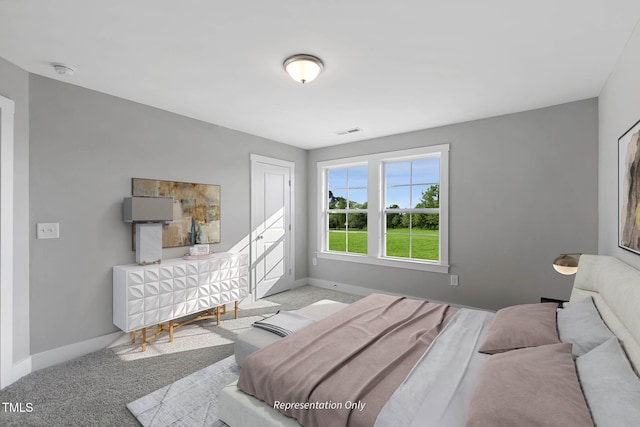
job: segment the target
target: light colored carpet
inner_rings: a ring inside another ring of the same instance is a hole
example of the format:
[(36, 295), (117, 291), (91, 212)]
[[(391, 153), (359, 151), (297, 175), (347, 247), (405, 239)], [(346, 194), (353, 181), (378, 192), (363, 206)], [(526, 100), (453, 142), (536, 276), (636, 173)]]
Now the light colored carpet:
[[(230, 357), (194, 373), (135, 401), (126, 406), (144, 427), (163, 427), (176, 426), (199, 427), (209, 426), (222, 427), (226, 425), (217, 418), (217, 405), (219, 391), (226, 385), (238, 379), (240, 368), (236, 365), (234, 357)], [(255, 321), (263, 319), (269, 315), (258, 315), (226, 320), (215, 328), (203, 327), (204, 335), (216, 335), (228, 331), (236, 335), (250, 328)], [(170, 346), (181, 340), (181, 346), (194, 345), (190, 337), (201, 335), (197, 333), (188, 333), (179, 338), (175, 335), (173, 343), (163, 342), (155, 346)], [(287, 301), (283, 304), (300, 305), (296, 297), (307, 299), (308, 295), (300, 294), (291, 291), (279, 297), (277, 295), (270, 297), (276, 300), (286, 295)], [(313, 289), (317, 295), (323, 293)], [(134, 355), (142, 352), (133, 350)], [(328, 297), (336, 295), (331, 293)]]
[(238, 319), (231, 318), (223, 321), (218, 326), (214, 320), (201, 321), (183, 326), (175, 330), (173, 343), (169, 341), (168, 333), (164, 333), (147, 344), (147, 349), (143, 352), (139, 343), (112, 347), (111, 350), (121, 359), (127, 361), (142, 359), (204, 348), (233, 344), (233, 337), (245, 330), (249, 329), (254, 322), (265, 318), (265, 315), (242, 317)]
[[(260, 313), (270, 311), (265, 315), (271, 315), (278, 310), (281, 304), (263, 299), (251, 303), (243, 304), (240, 311), (242, 317), (235, 319), (232, 309), (223, 315), (221, 323), (217, 325), (215, 319), (208, 319), (196, 322), (177, 328), (174, 332), (174, 341), (170, 343), (168, 333), (163, 333), (148, 342), (146, 351), (142, 352), (140, 343), (141, 337), (137, 335), (135, 344), (127, 344), (111, 347), (112, 351), (120, 358), (125, 361), (137, 360), (210, 347), (233, 344), (235, 335), (249, 328), (256, 320), (261, 320), (266, 316), (245, 316), (253, 312)], [(153, 333), (151, 328), (148, 333), (150, 337)]]
[(226, 425), (218, 420), (217, 413), (218, 394), (222, 387), (238, 379), (240, 370), (233, 356), (230, 356), (135, 401), (128, 404), (127, 407), (144, 427), (188, 426), (192, 427), (209, 426), (218, 427)]
[(243, 303), (241, 306), (241, 310), (251, 310), (261, 308), (279, 307), (281, 305), (267, 300), (259, 300), (254, 302), (245, 304)]
[[(103, 426), (134, 427), (140, 424), (127, 408), (127, 404), (221, 360), (233, 355), (233, 344), (226, 344), (135, 360), (126, 361), (117, 356), (108, 348), (33, 373), (0, 391), (0, 402), (33, 403), (33, 411), (28, 413), (8, 412), (0, 410), (0, 426), (35, 426), (39, 427), (62, 426)], [(352, 302), (362, 297), (311, 286), (305, 286), (262, 299), (259, 303), (269, 302), (259, 308), (243, 308), (240, 312), (241, 317), (264, 316), (279, 310), (294, 310), (323, 299), (329, 299), (342, 302)], [(217, 327), (216, 332), (231, 341), (235, 335), (232, 331)], [(233, 319), (233, 315), (223, 315), (221, 326)]]

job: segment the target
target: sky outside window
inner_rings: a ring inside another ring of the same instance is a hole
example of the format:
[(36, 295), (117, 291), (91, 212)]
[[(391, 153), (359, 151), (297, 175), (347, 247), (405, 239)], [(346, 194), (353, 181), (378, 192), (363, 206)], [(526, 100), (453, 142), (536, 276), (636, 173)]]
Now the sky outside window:
[(396, 205), (400, 208), (412, 208), (421, 201), (422, 193), (428, 190), (432, 184), (439, 184), (440, 172), (440, 159), (436, 157), (417, 160), (385, 163), (386, 193), (386, 207)]

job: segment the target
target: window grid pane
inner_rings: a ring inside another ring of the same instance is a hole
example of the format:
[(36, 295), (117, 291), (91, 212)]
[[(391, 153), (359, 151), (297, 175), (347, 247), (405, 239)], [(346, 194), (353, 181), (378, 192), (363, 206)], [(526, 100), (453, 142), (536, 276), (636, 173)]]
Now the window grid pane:
[(359, 254), (368, 254), (367, 215), (367, 194), (368, 166), (356, 166), (344, 168), (327, 170), (327, 178), (329, 191), (326, 227), (327, 247), (328, 251)]
[(368, 166), (358, 166), (354, 167), (328, 170), (327, 177), (329, 192), (328, 196), (329, 200), (328, 206), (328, 210), (338, 209), (355, 210), (363, 210), (368, 208), (367, 193)]
[(387, 213), (385, 224), (385, 256), (434, 261), (439, 261), (439, 214), (415, 214)]
[(439, 255), (439, 163), (440, 159), (435, 156), (407, 161), (393, 162), (386, 162), (384, 169), (385, 207), (383, 211), (385, 215), (383, 228), (384, 238), (384, 247), (383, 256), (420, 260), (439, 261)]

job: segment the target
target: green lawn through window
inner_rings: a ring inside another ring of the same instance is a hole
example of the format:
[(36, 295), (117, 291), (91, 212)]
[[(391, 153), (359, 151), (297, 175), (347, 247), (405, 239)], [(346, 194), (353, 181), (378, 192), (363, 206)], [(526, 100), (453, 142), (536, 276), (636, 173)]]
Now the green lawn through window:
[[(408, 228), (399, 228), (397, 229), (389, 229), (386, 236), (387, 256), (409, 258), (409, 246), (412, 245), (411, 252), (411, 257), (417, 259), (437, 261), (439, 258), (439, 230), (425, 229), (413, 229), (411, 240)], [(367, 233), (348, 232), (329, 232), (329, 251), (346, 252), (346, 240), (348, 235), (349, 244), (348, 251), (350, 253), (367, 254)]]

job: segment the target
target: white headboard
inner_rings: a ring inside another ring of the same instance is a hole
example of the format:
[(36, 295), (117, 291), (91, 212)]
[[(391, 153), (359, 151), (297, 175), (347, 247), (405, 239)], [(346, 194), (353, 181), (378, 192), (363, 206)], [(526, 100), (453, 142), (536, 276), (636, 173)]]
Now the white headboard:
[(603, 319), (612, 332), (619, 338), (636, 372), (640, 374), (640, 272), (615, 258), (609, 256), (581, 255), (579, 262), (579, 267), (575, 279), (570, 301), (578, 300), (591, 295)]

